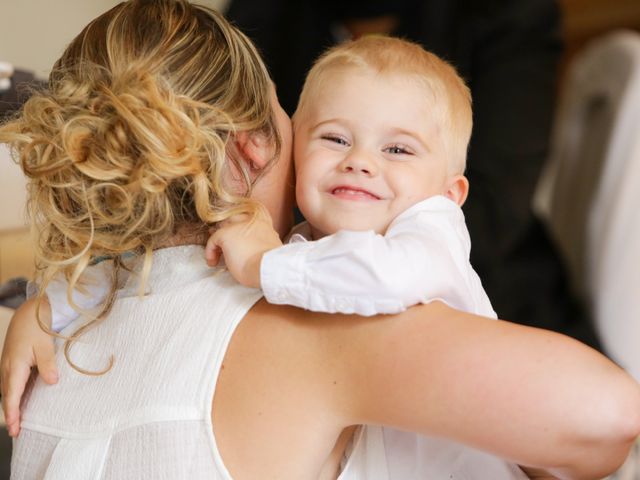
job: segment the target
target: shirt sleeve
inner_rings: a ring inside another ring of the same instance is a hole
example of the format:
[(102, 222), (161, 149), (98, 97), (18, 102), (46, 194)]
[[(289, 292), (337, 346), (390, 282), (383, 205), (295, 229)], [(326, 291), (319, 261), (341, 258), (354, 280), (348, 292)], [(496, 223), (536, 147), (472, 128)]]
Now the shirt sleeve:
[[(112, 261), (104, 261), (94, 265), (87, 267), (82, 276), (82, 283), (71, 291), (74, 304), (82, 310), (89, 311), (102, 304), (110, 290), (112, 267)], [(52, 322), (51, 329), (55, 332), (60, 332), (80, 316), (80, 312), (70, 305), (68, 297), (68, 283), (64, 277), (59, 274), (48, 284), (45, 291), (51, 308), (51, 316)]]
[(380, 313), (398, 313), (415, 304), (440, 300), (456, 308), (472, 311), (476, 310), (476, 296), (472, 290), (482, 285), (474, 283), (474, 273), (468, 262), (469, 248), (468, 236), (461, 211), (449, 200), (443, 199), (421, 202), (398, 217), (383, 236), (370, 231), (342, 231), (315, 241), (291, 243), (264, 255), (261, 267), (261, 282), (265, 298), (271, 303), (292, 305), (314, 311), (363, 315), (368, 316)]

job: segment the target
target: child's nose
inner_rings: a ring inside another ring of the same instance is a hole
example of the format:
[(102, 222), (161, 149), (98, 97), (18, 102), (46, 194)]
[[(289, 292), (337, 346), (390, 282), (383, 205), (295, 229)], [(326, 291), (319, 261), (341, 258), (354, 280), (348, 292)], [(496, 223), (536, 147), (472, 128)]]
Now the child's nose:
[(376, 160), (367, 153), (353, 148), (343, 160), (340, 165), (340, 171), (351, 173), (360, 173), (366, 175), (372, 176), (377, 174), (378, 169)]

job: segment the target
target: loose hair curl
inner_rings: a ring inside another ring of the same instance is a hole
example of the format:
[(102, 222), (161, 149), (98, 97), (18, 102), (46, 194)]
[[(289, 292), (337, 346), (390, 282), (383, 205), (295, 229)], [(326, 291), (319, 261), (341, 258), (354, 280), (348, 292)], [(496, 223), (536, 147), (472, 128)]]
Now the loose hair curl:
[[(63, 273), (69, 284), (66, 298), (77, 309), (71, 295), (74, 288), (82, 289), (82, 274), (86, 267), (101, 257), (113, 258), (114, 270), (110, 293), (100, 312), (65, 340), (65, 357), (74, 368), (87, 374), (100, 374), (109, 369), (114, 358), (103, 372), (89, 372), (72, 363), (68, 352), (75, 339), (109, 312), (115, 293), (118, 273), (123, 266), (123, 255), (136, 254), (145, 256), (141, 287), (151, 266), (151, 251), (169, 240), (184, 226), (206, 232), (207, 228), (238, 213), (255, 213), (258, 205), (249, 198), (256, 175), (250, 173), (230, 142), (235, 132), (244, 131), (263, 133), (274, 145), (274, 160), (280, 151), (280, 141), (270, 100), (270, 78), (253, 44), (218, 13), (182, 0), (132, 0), (121, 3), (94, 20), (73, 40), (51, 71), (48, 90), (34, 93), (18, 117), (0, 128), (0, 142), (8, 142), (28, 179), (28, 209), (35, 242), (36, 272), (41, 298), (52, 278)], [(240, 177), (246, 188), (240, 195), (224, 181), (231, 172)], [(41, 327), (54, 335), (38, 317)]]

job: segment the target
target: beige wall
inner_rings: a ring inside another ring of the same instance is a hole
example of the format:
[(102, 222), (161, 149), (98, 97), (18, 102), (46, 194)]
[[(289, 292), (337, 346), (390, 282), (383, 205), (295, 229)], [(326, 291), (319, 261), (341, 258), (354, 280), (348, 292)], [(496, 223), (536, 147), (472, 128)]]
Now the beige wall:
[[(46, 78), (52, 65), (72, 38), (93, 18), (120, 2), (120, 0), (1, 0), (0, 21), (0, 61), (8, 61), (17, 67), (35, 72), (38, 77)], [(199, 0), (198, 3), (221, 9), (226, 5), (227, 0)]]
[(26, 224), (25, 217), (25, 187), (26, 183), (22, 172), (19, 167), (11, 158), (8, 150), (5, 145), (0, 144), (0, 231), (7, 230), (11, 230), (24, 228)]
[(25, 214), (25, 179), (19, 167), (10, 159), (8, 150), (0, 143), (0, 285), (11, 278), (22, 276), (31, 278), (33, 270), (33, 255), (29, 238), (26, 227)]

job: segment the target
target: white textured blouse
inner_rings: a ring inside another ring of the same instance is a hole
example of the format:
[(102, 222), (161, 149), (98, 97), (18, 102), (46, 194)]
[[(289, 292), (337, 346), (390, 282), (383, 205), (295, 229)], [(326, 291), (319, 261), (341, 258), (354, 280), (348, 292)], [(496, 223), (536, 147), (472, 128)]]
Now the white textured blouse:
[[(112, 354), (115, 359), (112, 370), (101, 376), (84, 375), (71, 368), (58, 350), (59, 383), (48, 387), (38, 379), (28, 399), (22, 419), (22, 430), (15, 442), (12, 463), (12, 479), (80, 480), (95, 479), (230, 479), (216, 446), (211, 419), (211, 406), (219, 370), (233, 332), (246, 313), (261, 296), (261, 291), (240, 286), (225, 272), (207, 267), (202, 247), (188, 246), (158, 250), (154, 254), (153, 265), (147, 284), (147, 296), (138, 298), (138, 276), (132, 273), (121, 291), (108, 318), (80, 338), (71, 348), (71, 359), (82, 368), (94, 371), (103, 370)], [(61, 333), (74, 332), (79, 319)]]

